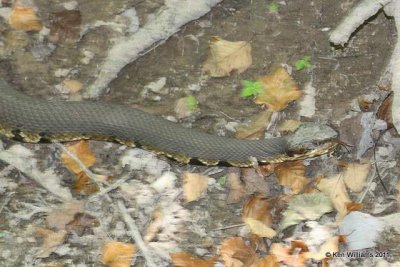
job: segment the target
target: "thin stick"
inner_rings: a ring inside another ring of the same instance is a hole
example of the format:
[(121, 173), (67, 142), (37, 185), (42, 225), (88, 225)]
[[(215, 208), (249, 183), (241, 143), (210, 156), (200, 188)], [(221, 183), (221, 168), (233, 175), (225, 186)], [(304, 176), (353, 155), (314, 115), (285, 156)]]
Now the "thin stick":
[(153, 262), (148, 249), (142, 238), (133, 218), (129, 215), (128, 211), (125, 206), (123, 202), (121, 200), (117, 202), (118, 207), (123, 217), (123, 218), (129, 229), (129, 234), (133, 239), (138, 247), (141, 251), (146, 261), (148, 267), (157, 267), (154, 262)]

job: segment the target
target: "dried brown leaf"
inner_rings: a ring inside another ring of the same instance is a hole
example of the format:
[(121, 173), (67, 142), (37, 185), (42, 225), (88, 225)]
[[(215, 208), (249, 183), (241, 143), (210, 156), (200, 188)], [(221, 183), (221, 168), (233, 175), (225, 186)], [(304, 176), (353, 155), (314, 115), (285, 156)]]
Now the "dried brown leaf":
[(49, 18), (50, 23), (49, 27), (50, 29), (49, 40), (54, 43), (58, 43), (63, 44), (61, 43), (69, 44), (77, 42), (80, 38), (81, 14), (79, 10), (61, 10), (63, 11), (54, 12), (50, 14), (50, 20)]
[(45, 258), (50, 256), (50, 254), (56, 250), (58, 246), (64, 243), (67, 232), (68, 231), (62, 230), (58, 231), (54, 231), (47, 229), (39, 227), (35, 229), (35, 234), (43, 239), (43, 242), (38, 253), (37, 257), (41, 258)]
[(276, 236), (277, 232), (270, 227), (267, 226), (267, 225), (260, 221), (252, 218), (244, 218), (244, 221), (251, 231), (254, 234), (260, 237), (272, 238)]
[[(91, 167), (96, 161), (96, 159), (94, 155), (90, 149), (87, 141), (82, 140), (73, 144), (67, 145), (67, 148), (87, 167)], [(63, 152), (61, 155), (61, 157), (66, 167), (72, 172), (76, 174), (77, 174), (83, 171), (80, 167), (67, 153)]]
[(259, 221), (263, 223), (267, 226), (271, 226), (272, 224), (272, 219), (271, 210), (273, 206), (270, 200), (266, 199), (263, 195), (256, 195), (247, 200), (248, 201), (244, 204), (242, 216), (243, 220), (245, 220), (248, 218), (252, 218)]
[(306, 253), (300, 253), (296, 251), (293, 251), (291, 247), (288, 247), (283, 245), (279, 243), (273, 243), (271, 246), (270, 250), (270, 254), (276, 256), (277, 260), (277, 261), (282, 262), (290, 266), (294, 266), (298, 267), (305, 266), (307, 260)]
[(269, 184), (265, 181), (264, 176), (254, 168), (241, 168), (242, 176), (243, 180), (245, 184), (245, 187), (248, 194), (251, 194), (255, 192), (268, 194), (270, 192), (269, 188)]
[(272, 114), (269, 110), (265, 110), (254, 116), (250, 119), (248, 123), (244, 123), (239, 125), (236, 128), (236, 138), (243, 139), (252, 139), (250, 140), (258, 139), (264, 136), (265, 129), (269, 122)]
[(101, 260), (103, 264), (113, 267), (127, 267), (131, 266), (131, 261), (133, 257), (137, 250), (136, 246), (132, 244), (113, 241), (111, 241), (103, 246), (102, 252), (102, 256)]
[(305, 171), (306, 169), (303, 161), (294, 161), (290, 162), (287, 162), (275, 165), (275, 173), (277, 177), (280, 184), (287, 187), (291, 188), (294, 193), (300, 192), (309, 181), (305, 176)]
[(246, 190), (241, 180), (240, 179), (240, 173), (237, 169), (237, 171), (230, 171), (227, 175), (227, 184), (229, 188), (229, 191), (227, 199), (227, 203), (230, 204), (239, 202), (242, 199), (246, 192)]
[(368, 162), (369, 163), (353, 163), (347, 164), (346, 168), (343, 175), (343, 178), (346, 185), (349, 189), (356, 193), (361, 192), (365, 185), (371, 166), (372, 165)]
[(40, 31), (42, 28), (42, 24), (40, 20), (36, 15), (36, 13), (34, 9), (30, 7), (26, 7), (17, 5), (15, 5), (12, 10), (9, 18), (9, 22), (10, 26), (14, 29), (28, 31)]
[(297, 85), (286, 71), (284, 68), (277, 68), (269, 75), (261, 77), (259, 80), (263, 84), (263, 88), (256, 97), (255, 102), (258, 104), (265, 104), (269, 110), (274, 112), (283, 110), (291, 102), (300, 98), (302, 94)]
[(254, 262), (256, 258), (255, 251), (249, 246), (245, 245), (244, 241), (239, 237), (235, 237), (233, 238), (228, 238), (223, 241), (220, 247), (220, 255), (224, 262), (225, 266), (236, 267), (240, 267), (251, 266)]
[(183, 186), (183, 190), (186, 203), (187, 202), (195, 201), (199, 199), (203, 193), (207, 190), (209, 177), (199, 174), (186, 172), (182, 174)]
[(76, 178), (74, 182), (74, 189), (79, 193), (85, 195), (89, 195), (94, 193), (98, 191), (99, 190), (98, 186), (94, 183), (86, 173), (82, 171), (81, 173), (76, 174)]
[(176, 253), (170, 253), (171, 258), (174, 265), (174, 266), (179, 267), (209, 267), (213, 266), (216, 261), (217, 257), (215, 256), (209, 259), (204, 259), (194, 256), (191, 254), (184, 252), (180, 252)]
[(77, 80), (73, 80), (69, 79), (68, 80), (64, 80), (63, 83), (64, 88), (66, 88), (69, 92), (70, 93), (76, 93), (80, 91), (83, 87), (83, 84)]
[(211, 77), (220, 77), (229, 76), (231, 72), (236, 71), (240, 73), (244, 72), (252, 63), (251, 50), (251, 45), (247, 42), (244, 41), (232, 42), (224, 40), (219, 37), (213, 37), (209, 47), (209, 55), (203, 65), (203, 71), (208, 72)]
[(84, 206), (82, 202), (76, 201), (70, 201), (72, 202), (68, 202), (64, 203), (62, 207), (54, 210), (50, 212), (46, 218), (46, 222), (49, 228), (52, 228), (58, 230), (64, 230), (66, 229), (66, 225), (73, 221), (76, 214), (85, 212), (84, 211)]
[(328, 178), (321, 179), (318, 184), (317, 188), (329, 196), (334, 206), (338, 213), (336, 217), (337, 222), (340, 222), (348, 212), (347, 209), (347, 204), (352, 202), (349, 197), (343, 180), (343, 175), (339, 174), (332, 177)]

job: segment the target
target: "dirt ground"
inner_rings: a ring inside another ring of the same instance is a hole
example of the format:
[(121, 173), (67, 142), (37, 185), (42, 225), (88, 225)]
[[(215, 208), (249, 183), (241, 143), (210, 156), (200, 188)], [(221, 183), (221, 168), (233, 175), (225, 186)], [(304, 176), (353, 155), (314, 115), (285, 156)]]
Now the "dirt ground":
[[(287, 119), (318, 122), (330, 125), (345, 136), (343, 142), (350, 143), (361, 136), (361, 129), (355, 125), (363, 112), (354, 112), (354, 105), (360, 97), (373, 95), (377, 99), (367, 111), (375, 111), (387, 92), (380, 90), (377, 85), (389, 59), (394, 45), (396, 31), (393, 20), (380, 12), (359, 28), (346, 47), (335, 47), (329, 43), (328, 35), (357, 1), (303, 0), (278, 1), (279, 10), (276, 14), (269, 11), (271, 1), (261, 0), (242, 1), (238, 0), (225, 0), (205, 16), (188, 24), (166, 41), (156, 45), (134, 62), (126, 66), (109, 86), (110, 91), (99, 100), (129, 105), (160, 116), (174, 116), (175, 102), (182, 97), (193, 94), (199, 103), (199, 113), (182, 121), (185, 125), (214, 134), (233, 135), (225, 126), (228, 122), (242, 122), (260, 112), (261, 108), (249, 100), (240, 97), (241, 80), (254, 80), (267, 74), (275, 67), (284, 64), (293, 67), (296, 61), (310, 55), (313, 68), (301, 71), (293, 70), (292, 76), (301, 88), (310, 80), (316, 89), (316, 112), (312, 119), (298, 116), (299, 105), (295, 102), (278, 115), (278, 122)], [(102, 266), (100, 253), (104, 242), (112, 239), (124, 242), (132, 242), (116, 203), (120, 200), (124, 200), (143, 235), (157, 203), (175, 210), (177, 225), (184, 225), (175, 232), (177, 240), (152, 240), (151, 249), (162, 251), (164, 244), (204, 257), (215, 255), (219, 244), (226, 238), (240, 235), (241, 227), (227, 227), (242, 223), (241, 212), (245, 198), (236, 204), (227, 204), (229, 189), (218, 182), (230, 170), (226, 167), (212, 167), (179, 164), (163, 158), (151, 158), (153, 169), (170, 170), (178, 176), (185, 171), (210, 174), (214, 181), (202, 199), (185, 205), (181, 194), (172, 198), (147, 192), (146, 186), (156, 181), (157, 172), (149, 175), (145, 170), (128, 170), (121, 165), (121, 158), (129, 152), (129, 148), (113, 143), (90, 141), (90, 147), (98, 160), (91, 170), (120, 179), (128, 174), (132, 178), (119, 188), (94, 201), (73, 191), (74, 176), (62, 165), (60, 146), (52, 144), (20, 144), (32, 151), (39, 169), (51, 168), (62, 179), (61, 185), (70, 189), (75, 198), (86, 202), (85, 211), (92, 224), (68, 233), (63, 243), (45, 258), (37, 256), (42, 243), (32, 232), (31, 227), (46, 227), (46, 213), (63, 205), (59, 200), (27, 176), (0, 161), (0, 266)], [(91, 28), (79, 41), (68, 43), (54, 43), (39, 40), (36, 33), (10, 30), (6, 21), (2, 20), (0, 26), (2, 37), (0, 72), (3, 78), (29, 94), (47, 98), (68, 98), (55, 87), (65, 79), (54, 74), (61, 69), (69, 70), (68, 77), (78, 80), (85, 86), (93, 82), (100, 65), (112, 43), (119, 34), (106, 25)], [(248, 41), (252, 48), (253, 65), (243, 73), (221, 78), (208, 78), (202, 72), (202, 64), (207, 57), (209, 41), (213, 35), (232, 41)], [(78, 6), (81, 16), (81, 25), (93, 25), (96, 20), (109, 21), (129, 7), (135, 7), (141, 24), (162, 5), (162, 1), (145, 0), (79, 1)], [(400, 173), (400, 166), (396, 165), (385, 172), (386, 193), (378, 181), (375, 188), (367, 191), (362, 212), (378, 217), (398, 212), (396, 184)], [(329, 175), (339, 170), (337, 162), (356, 160), (356, 150), (339, 148), (333, 155), (309, 161), (308, 177)], [(400, 260), (399, 233), (393, 230), (382, 233), (376, 249), (389, 253), (385, 260), (392, 263)], [(44, 25), (49, 27), (51, 14), (62, 9), (62, 1), (35, 0), (39, 15)], [(332, 260), (331, 266), (376, 266), (382, 259), (377, 258), (339, 259)], [(143, 94), (144, 86), (166, 76), (167, 94)], [(267, 197), (281, 195), (284, 191), (273, 175), (265, 178), (269, 193)], [(92, 51), (95, 56), (88, 64), (81, 64), (84, 50)], [(3, 151), (19, 143), (3, 138), (2, 143)], [(139, 252), (133, 266), (145, 266), (145, 261)], [(372, 159), (373, 155), (371, 148), (362, 158)], [(168, 261), (160, 258), (158, 266), (168, 266)], [(333, 222), (335, 214), (327, 214), (325, 220)], [(377, 146), (387, 147), (384, 137)], [(387, 134), (394, 138), (397, 134), (391, 129)], [(386, 160), (399, 161), (398, 154)], [(283, 240), (285, 236), (281, 236), (275, 240)], [(143, 157), (152, 157), (145, 153)]]

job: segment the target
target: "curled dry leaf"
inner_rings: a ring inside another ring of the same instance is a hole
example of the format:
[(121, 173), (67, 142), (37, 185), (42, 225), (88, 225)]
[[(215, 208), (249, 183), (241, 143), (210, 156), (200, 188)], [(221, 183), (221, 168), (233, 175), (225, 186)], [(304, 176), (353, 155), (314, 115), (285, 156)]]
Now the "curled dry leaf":
[(229, 76), (231, 72), (236, 71), (240, 73), (244, 72), (252, 63), (251, 50), (251, 45), (247, 42), (244, 41), (232, 42), (224, 40), (219, 37), (213, 37), (209, 47), (209, 55), (203, 65), (203, 70), (208, 73), (213, 77), (220, 77)]
[(280, 184), (287, 187), (291, 188), (294, 193), (300, 192), (309, 181), (305, 176), (305, 171), (306, 169), (303, 161), (291, 161), (275, 165), (275, 173), (277, 177)]
[(179, 267), (209, 267), (214, 266), (215, 260), (216, 262), (217, 257), (215, 256), (209, 259), (204, 259), (194, 256), (191, 254), (184, 252), (179, 252), (177, 253), (170, 253), (171, 258), (174, 265), (174, 266)]
[(42, 28), (42, 24), (40, 20), (36, 15), (36, 13), (34, 9), (30, 7), (26, 7), (18, 5), (15, 5), (12, 10), (9, 19), (9, 23), (12, 28), (17, 30), (32, 31), (40, 31)]
[(352, 202), (349, 197), (345, 186), (342, 174), (339, 174), (332, 177), (323, 179), (320, 180), (317, 186), (317, 188), (329, 196), (332, 202), (334, 207), (338, 213), (336, 217), (337, 222), (340, 222), (348, 212), (347, 209), (347, 204)]
[(92, 194), (98, 191), (99, 189), (96, 183), (94, 183), (91, 179), (85, 172), (81, 171), (80, 173), (76, 174), (76, 178), (74, 182), (74, 190), (79, 193), (81, 194), (88, 195)]
[(208, 181), (210, 179), (206, 176), (201, 175), (196, 173), (192, 173), (186, 172), (182, 174), (183, 186), (184, 197), (186, 202), (189, 202), (197, 200), (201, 197), (202, 193), (206, 191), (208, 186)]
[(50, 256), (50, 254), (56, 250), (58, 246), (64, 243), (66, 237), (67, 231), (63, 230), (57, 231), (53, 231), (48, 229), (42, 228), (36, 228), (35, 230), (35, 234), (43, 239), (43, 242), (39, 251), (37, 257), (41, 258), (45, 258)]
[(250, 119), (248, 123), (244, 123), (237, 126), (236, 129), (236, 138), (243, 139), (252, 139), (250, 140), (258, 139), (264, 136), (264, 133), (267, 126), (270, 121), (270, 119), (272, 114), (269, 110), (265, 110), (254, 116)]
[(292, 101), (296, 100), (301, 97), (302, 94), (297, 85), (286, 71), (284, 68), (277, 68), (269, 75), (261, 77), (259, 80), (263, 85), (263, 89), (258, 93), (254, 103), (261, 104), (265, 104), (270, 111), (280, 111), (287, 107), (288, 103)]
[(241, 168), (242, 176), (243, 180), (245, 184), (246, 191), (249, 195), (255, 192), (268, 194), (270, 193), (270, 189), (269, 185), (262, 174), (261, 171), (259, 171), (254, 168)]
[(225, 266), (236, 267), (252, 266), (252, 265), (256, 259), (256, 255), (254, 250), (249, 246), (245, 244), (242, 238), (238, 237), (231, 238), (225, 239), (222, 243), (220, 247), (220, 255), (224, 262)]
[[(96, 159), (94, 155), (90, 149), (87, 141), (82, 140), (78, 142), (73, 144), (67, 145), (67, 148), (87, 167), (91, 167), (96, 161)], [(75, 160), (70, 157), (67, 153), (63, 152), (61, 155), (61, 157), (66, 167), (72, 172), (76, 174), (78, 174), (82, 171), (81, 167), (77, 164)]]
[(347, 165), (343, 175), (344, 182), (349, 189), (356, 193), (361, 192), (365, 185), (371, 167), (371, 163), (358, 164), (360, 163), (351, 163)]
[(108, 266), (115, 267), (129, 267), (131, 264), (132, 257), (133, 257), (137, 250), (136, 246), (132, 244), (113, 241), (106, 243), (103, 248), (102, 253), (102, 260), (101, 258), (102, 263)]

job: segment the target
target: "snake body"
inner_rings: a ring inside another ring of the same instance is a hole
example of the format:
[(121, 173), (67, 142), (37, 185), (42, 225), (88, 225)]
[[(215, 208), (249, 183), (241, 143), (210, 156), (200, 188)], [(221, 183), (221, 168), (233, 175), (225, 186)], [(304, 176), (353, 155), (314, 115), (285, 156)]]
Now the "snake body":
[[(29, 96), (17, 90), (5, 81), (0, 80), (0, 134), (10, 138), (33, 143), (45, 141), (55, 142), (60, 141), (70, 141), (82, 139), (93, 139), (119, 142), (130, 146), (139, 145), (143, 148), (160, 154), (164, 154), (186, 164), (193, 159), (198, 160), (207, 165), (214, 165), (220, 162), (225, 162), (235, 166), (251, 166), (255, 161), (262, 162), (280, 162), (302, 157), (290, 155), (288, 137), (283, 137), (261, 140), (242, 140), (217, 136), (182, 127), (178, 124), (127, 106), (101, 102), (49, 100)], [(327, 152), (322, 151), (314, 154), (319, 154)]]

